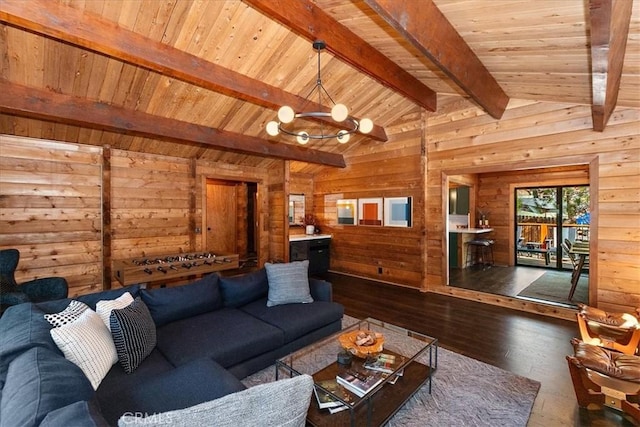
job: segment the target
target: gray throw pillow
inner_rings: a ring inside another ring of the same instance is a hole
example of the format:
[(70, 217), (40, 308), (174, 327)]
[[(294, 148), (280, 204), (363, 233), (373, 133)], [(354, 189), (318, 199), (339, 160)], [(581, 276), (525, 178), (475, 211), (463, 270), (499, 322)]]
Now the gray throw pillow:
[(310, 303), (314, 301), (310, 293), (310, 289), (308, 275), (308, 270), (309, 260), (286, 263), (279, 263), (277, 264), (265, 263), (265, 268), (267, 272), (269, 290), (268, 295), (267, 306), (272, 307), (277, 305), (295, 303)]
[(144, 418), (132, 416), (122, 416), (118, 421), (118, 427), (150, 427), (154, 426), (191, 427), (208, 427), (267, 426), (304, 427), (313, 387), (313, 378), (308, 375), (301, 375), (296, 377), (259, 385), (242, 391), (230, 394), (220, 398), (184, 409), (155, 414)]

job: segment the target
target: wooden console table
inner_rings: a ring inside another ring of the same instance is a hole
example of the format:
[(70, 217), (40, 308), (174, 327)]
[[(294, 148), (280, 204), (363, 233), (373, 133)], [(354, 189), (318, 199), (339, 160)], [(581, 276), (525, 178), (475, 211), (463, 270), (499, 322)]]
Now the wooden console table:
[(194, 252), (181, 254), (150, 257), (138, 257), (114, 262), (116, 279), (124, 286), (133, 284), (166, 281), (184, 277), (201, 275), (213, 272), (239, 268), (239, 254), (215, 254), (207, 252)]

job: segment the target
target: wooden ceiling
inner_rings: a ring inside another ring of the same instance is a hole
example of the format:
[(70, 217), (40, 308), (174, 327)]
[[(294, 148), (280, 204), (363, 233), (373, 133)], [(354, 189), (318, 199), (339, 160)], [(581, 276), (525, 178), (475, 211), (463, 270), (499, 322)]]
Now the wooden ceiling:
[[(0, 86), (0, 133), (109, 146), (115, 148), (268, 167), (274, 159), (294, 159), (297, 171), (313, 171), (311, 164), (344, 165), (343, 155), (359, 144), (383, 144), (386, 139), (385, 127), (418, 110), (437, 111), (437, 95), (467, 96), (498, 120), (511, 98), (592, 106), (595, 130), (602, 130), (615, 106), (640, 108), (640, 0), (441, 0), (410, 2), (387, 0), (231, 0), (227, 1), (155, 0), (104, 1), (92, 0), (1, 0), (0, 5), (0, 47), (3, 59)], [(317, 56), (310, 43), (315, 39), (325, 39), (328, 48), (321, 55), (322, 82), (334, 100), (346, 104), (356, 118), (370, 117), (376, 125), (371, 135), (356, 135), (345, 145), (331, 139), (311, 142), (304, 148), (284, 137), (269, 137), (263, 129), (283, 103), (300, 106), (316, 82)]]

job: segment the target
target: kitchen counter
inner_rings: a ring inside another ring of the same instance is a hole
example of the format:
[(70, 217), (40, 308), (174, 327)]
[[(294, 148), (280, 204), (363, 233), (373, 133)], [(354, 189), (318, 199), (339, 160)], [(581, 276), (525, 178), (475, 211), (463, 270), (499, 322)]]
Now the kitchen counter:
[(454, 229), (450, 229), (449, 231), (450, 233), (469, 234), (479, 234), (491, 232), (494, 230), (491, 228), (458, 228)]
[(289, 236), (289, 240), (290, 242), (295, 241), (302, 241), (306, 240), (321, 239), (330, 238), (333, 236), (329, 234), (316, 234), (312, 235), (300, 234), (298, 235), (291, 235)]

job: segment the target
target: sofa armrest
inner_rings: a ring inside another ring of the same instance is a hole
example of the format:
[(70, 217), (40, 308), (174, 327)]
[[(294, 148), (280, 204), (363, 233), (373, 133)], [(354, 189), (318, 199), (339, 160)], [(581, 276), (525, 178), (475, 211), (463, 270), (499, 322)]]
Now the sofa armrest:
[(310, 292), (313, 299), (317, 301), (323, 301), (332, 302), (332, 283), (322, 280), (313, 278), (309, 278)]

